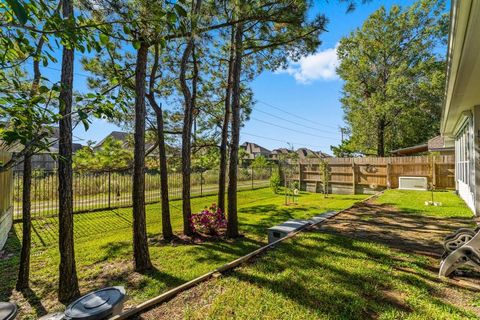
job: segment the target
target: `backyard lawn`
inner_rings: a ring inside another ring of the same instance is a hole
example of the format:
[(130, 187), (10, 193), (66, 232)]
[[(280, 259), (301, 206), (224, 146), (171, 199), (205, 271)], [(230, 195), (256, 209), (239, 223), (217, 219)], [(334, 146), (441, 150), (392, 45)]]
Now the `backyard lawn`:
[[(367, 197), (363, 195), (331, 195), (325, 199), (323, 195), (303, 193), (299, 198), (299, 204), (284, 206), (284, 195), (275, 195), (268, 189), (238, 192), (240, 228), (245, 237), (235, 241), (209, 241), (193, 244), (185, 244), (178, 241), (173, 244), (164, 244), (161, 240), (160, 205), (156, 204), (147, 206), (147, 225), (150, 242), (150, 253), (156, 269), (147, 275), (141, 275), (133, 272), (131, 239), (132, 235), (131, 227), (132, 215), (130, 208), (75, 215), (75, 250), (80, 286), (83, 293), (108, 285), (125, 285), (129, 296), (126, 306), (132, 306), (192, 279), (238, 257), (250, 252), (266, 243), (266, 228), (292, 218), (306, 218), (328, 210), (338, 210), (346, 208)], [(13, 300), (20, 304), (23, 317), (32, 318), (63, 307), (56, 302), (57, 277), (59, 259), (57, 245), (57, 220), (53, 218), (45, 220), (35, 220), (33, 228), (33, 243), (31, 267), (32, 273), (31, 277), (32, 291), (24, 296), (14, 290), (20, 247), (21, 224), (16, 224), (4, 250), (3, 256), (0, 260), (0, 269), (2, 273), (0, 280), (0, 300)], [(181, 201), (172, 201), (171, 205), (172, 213), (172, 223), (175, 230), (181, 230)], [(192, 198), (192, 206), (195, 212), (216, 201), (216, 197)]]
[[(460, 227), (472, 225), (472, 214), (455, 194), (448, 192), (435, 192), (435, 201), (442, 201), (443, 207), (430, 207), (423, 205), (432, 194), (424, 192), (389, 190), (375, 200), (359, 204), (334, 218), (317, 230), (300, 234), (288, 240), (253, 262), (236, 269), (223, 277), (211, 280), (181, 294), (172, 300), (141, 315), (141, 319), (378, 319), (477, 319), (480, 315), (480, 293), (439, 281), (437, 277), (439, 259), (442, 252), (441, 241), (444, 235)], [(471, 281), (480, 278), (477, 273)]]

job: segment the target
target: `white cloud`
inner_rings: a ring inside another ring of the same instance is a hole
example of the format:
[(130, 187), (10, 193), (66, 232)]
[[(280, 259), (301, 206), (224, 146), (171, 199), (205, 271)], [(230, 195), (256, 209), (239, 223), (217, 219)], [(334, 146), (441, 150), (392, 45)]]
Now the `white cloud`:
[(278, 70), (277, 73), (286, 73), (292, 75), (298, 83), (307, 84), (317, 80), (332, 80), (339, 79), (335, 71), (335, 70), (339, 62), (337, 57), (336, 48), (334, 48), (330, 48), (302, 58), (297, 62), (291, 62), (288, 68), (284, 70)]

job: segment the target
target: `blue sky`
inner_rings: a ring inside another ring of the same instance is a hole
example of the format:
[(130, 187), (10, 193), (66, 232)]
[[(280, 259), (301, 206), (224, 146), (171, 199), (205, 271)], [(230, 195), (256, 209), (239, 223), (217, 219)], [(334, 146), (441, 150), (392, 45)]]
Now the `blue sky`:
[[(335, 47), (339, 40), (361, 25), (368, 16), (382, 5), (389, 7), (393, 4), (408, 6), (415, 1), (372, 1), (366, 4), (359, 5), (354, 12), (345, 13), (345, 6), (333, 0), (327, 1), (317, 1), (312, 11), (312, 15), (321, 12), (325, 14), (329, 20), (327, 27), (328, 31), (321, 35), (322, 44), (318, 49), (317, 53), (291, 65), (288, 71), (278, 72), (265, 72), (252, 82), (252, 86), (257, 103), (254, 108), (250, 120), (241, 131), (241, 142), (251, 141), (270, 149), (292, 145), (296, 148), (305, 147), (330, 153), (330, 145), (337, 145), (340, 141), (340, 134), (339, 127), (343, 125), (343, 114), (339, 100), (341, 94), (342, 82), (334, 73), (336, 62)], [(103, 120), (94, 120), (89, 130), (85, 132), (80, 126), (74, 132), (75, 141), (85, 144), (87, 140), (99, 141), (112, 130), (120, 130), (116, 126)], [(85, 73), (77, 62), (76, 67), (75, 87), (82, 92), (86, 87), (86, 77), (81, 75)], [(46, 73), (57, 73), (51, 69)]]

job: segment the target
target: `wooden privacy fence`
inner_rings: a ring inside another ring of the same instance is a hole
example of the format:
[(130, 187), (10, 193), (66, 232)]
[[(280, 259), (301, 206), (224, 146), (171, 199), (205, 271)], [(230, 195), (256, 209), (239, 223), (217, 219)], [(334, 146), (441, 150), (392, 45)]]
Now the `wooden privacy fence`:
[(326, 170), (322, 168), (321, 159), (309, 159), (301, 160), (291, 179), (299, 182), (301, 190), (313, 192), (323, 192), (325, 176), (326, 171), (328, 191), (334, 193), (369, 193), (388, 188), (398, 188), (398, 181), (400, 176), (419, 177), (427, 177), (429, 185), (433, 185), (437, 189), (455, 189), (455, 164), (453, 155), (439, 156), (389, 157), (380, 158), (376, 157), (354, 158), (326, 158)]
[[(13, 195), (13, 176), (12, 169), (4, 172), (0, 172), (0, 250), (2, 249), (5, 243), (8, 236), (8, 233), (12, 225), (13, 215), (13, 203), (12, 199)], [(3, 163), (11, 159), (11, 154), (0, 150), (0, 162)]]

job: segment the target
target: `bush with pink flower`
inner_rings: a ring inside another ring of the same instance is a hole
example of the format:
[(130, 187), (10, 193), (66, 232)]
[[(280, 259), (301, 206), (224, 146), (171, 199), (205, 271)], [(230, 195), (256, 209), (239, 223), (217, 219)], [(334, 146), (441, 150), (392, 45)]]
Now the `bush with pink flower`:
[(218, 235), (222, 229), (225, 229), (227, 225), (227, 221), (224, 214), (221, 209), (216, 206), (216, 204), (212, 204), (212, 206), (208, 208), (207, 207), (199, 213), (193, 214), (192, 215), (190, 220), (191, 226), (194, 232), (199, 232), (210, 235)]

